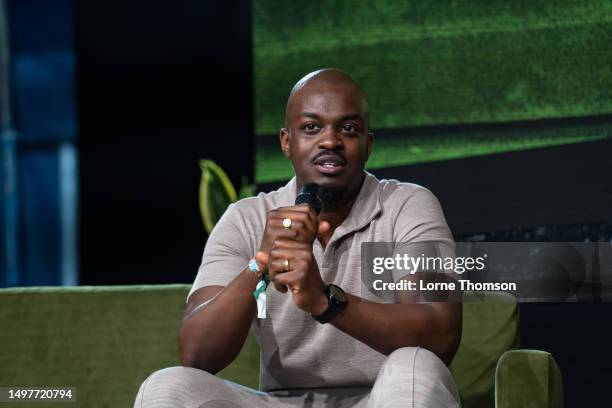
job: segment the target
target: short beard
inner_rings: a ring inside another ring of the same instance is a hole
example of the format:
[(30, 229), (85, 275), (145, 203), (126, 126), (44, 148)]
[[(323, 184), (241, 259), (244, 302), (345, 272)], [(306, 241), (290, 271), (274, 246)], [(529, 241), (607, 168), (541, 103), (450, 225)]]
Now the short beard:
[(347, 193), (347, 189), (343, 187), (327, 186), (319, 186), (317, 194), (322, 202), (322, 211), (332, 211), (336, 210), (340, 208), (345, 204), (344, 199)]

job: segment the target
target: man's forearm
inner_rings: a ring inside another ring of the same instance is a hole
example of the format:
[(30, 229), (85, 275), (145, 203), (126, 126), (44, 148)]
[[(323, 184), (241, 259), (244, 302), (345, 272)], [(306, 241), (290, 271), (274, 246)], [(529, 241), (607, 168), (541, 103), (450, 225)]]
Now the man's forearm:
[(386, 355), (400, 347), (415, 346), (420, 346), (428, 349), (440, 357), (445, 363), (449, 364), (453, 357), (458, 347), (461, 335), (461, 314), (462, 306), (460, 302), (404, 303), (385, 304), (369, 302), (356, 296), (348, 295), (348, 305), (343, 311), (333, 318), (331, 322), (334, 326), (378, 351)]
[(256, 275), (246, 268), (242, 273), (205, 304), (197, 305), (186, 313), (179, 334), (179, 346), (182, 364), (186, 366), (196, 367), (214, 374), (228, 365), (233, 361), (240, 351), (248, 334), (250, 326), (256, 312), (256, 303), (252, 293), (258, 281)]

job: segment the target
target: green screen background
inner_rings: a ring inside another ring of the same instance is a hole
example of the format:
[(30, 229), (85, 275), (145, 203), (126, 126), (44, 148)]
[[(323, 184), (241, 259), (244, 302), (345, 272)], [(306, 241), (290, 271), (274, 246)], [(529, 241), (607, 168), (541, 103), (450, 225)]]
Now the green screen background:
[[(377, 136), (368, 168), (380, 168), (609, 138), (612, 121), (605, 120), (612, 110), (612, 1), (421, 1), (401, 2), (329, 0), (303, 3), (274, 0), (253, 0), (256, 153), (256, 183), (288, 179), (293, 173), (289, 163), (282, 155), (278, 146), (278, 131), (283, 125), (286, 100), (293, 83), (309, 72), (324, 67), (336, 67), (349, 73), (367, 92), (372, 119), (371, 127)], [(588, 118), (569, 123), (568, 118)]]

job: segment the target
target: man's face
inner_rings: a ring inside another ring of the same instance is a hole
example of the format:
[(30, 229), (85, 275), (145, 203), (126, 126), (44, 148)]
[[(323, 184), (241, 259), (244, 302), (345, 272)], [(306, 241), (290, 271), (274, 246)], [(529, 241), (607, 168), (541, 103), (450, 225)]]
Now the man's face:
[(293, 96), (287, 111), (287, 128), (281, 129), (280, 139), (283, 152), (291, 161), (300, 186), (311, 181), (325, 187), (332, 187), (349, 192), (357, 190), (360, 186), (364, 167), (371, 151), (372, 141), (372, 134), (368, 132), (367, 104), (362, 94), (355, 86), (345, 82), (318, 81), (306, 85)]

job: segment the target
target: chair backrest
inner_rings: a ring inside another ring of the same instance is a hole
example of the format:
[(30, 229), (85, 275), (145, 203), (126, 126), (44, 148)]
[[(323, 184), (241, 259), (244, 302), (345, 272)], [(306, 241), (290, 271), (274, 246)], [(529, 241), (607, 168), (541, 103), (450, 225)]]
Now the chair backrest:
[(177, 337), (189, 285), (157, 285), (153, 286), (80, 287), (56, 287), (0, 289), (0, 385), (5, 386), (39, 386), (76, 387), (77, 407), (128, 407), (133, 405), (138, 388), (150, 373), (160, 368), (179, 365)]

